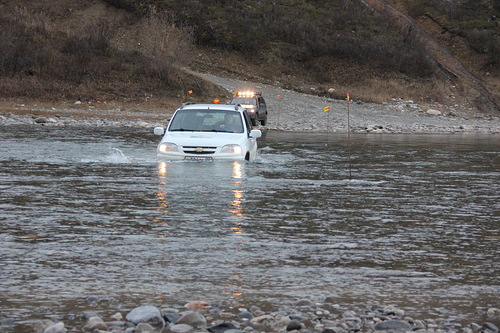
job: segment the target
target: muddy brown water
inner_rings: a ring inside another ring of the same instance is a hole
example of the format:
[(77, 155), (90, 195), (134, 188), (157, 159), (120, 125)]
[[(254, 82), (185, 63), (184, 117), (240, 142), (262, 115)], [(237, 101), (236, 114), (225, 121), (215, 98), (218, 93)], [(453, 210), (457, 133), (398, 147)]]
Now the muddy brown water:
[[(259, 156), (254, 163), (226, 162), (156, 162), (155, 149), (158, 139), (148, 129), (92, 128), (64, 128), (10, 126), (0, 129), (0, 318), (15, 318), (18, 323), (53, 316), (61, 318), (87, 310), (110, 314), (117, 310), (126, 312), (139, 305), (175, 306), (194, 300), (232, 299), (244, 306), (258, 305), (278, 308), (303, 297), (322, 303), (325, 299), (354, 308), (369, 304), (396, 305), (417, 317), (450, 317), (465, 321), (482, 321), (486, 308), (499, 306), (500, 198), (500, 141), (498, 136), (476, 135), (352, 135), (349, 144), (345, 135), (298, 133), (269, 131), (259, 140)], [(95, 296), (100, 302), (89, 304), (88, 296)]]

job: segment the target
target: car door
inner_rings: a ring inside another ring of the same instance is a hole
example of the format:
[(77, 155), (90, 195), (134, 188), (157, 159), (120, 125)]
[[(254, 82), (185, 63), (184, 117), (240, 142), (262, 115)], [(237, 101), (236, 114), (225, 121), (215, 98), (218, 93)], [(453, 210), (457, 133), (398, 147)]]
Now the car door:
[(260, 118), (264, 118), (267, 110), (267, 107), (264, 98), (261, 96), (259, 96), (258, 99), (258, 117)]
[(248, 141), (247, 139), (248, 145), (248, 151), (250, 152), (251, 158), (251, 159), (255, 158), (256, 153), (257, 149), (257, 140), (254, 138), (250, 136), (250, 133), (252, 129), (253, 129), (251, 120), (249, 115), (246, 109), (243, 113), (244, 120)]

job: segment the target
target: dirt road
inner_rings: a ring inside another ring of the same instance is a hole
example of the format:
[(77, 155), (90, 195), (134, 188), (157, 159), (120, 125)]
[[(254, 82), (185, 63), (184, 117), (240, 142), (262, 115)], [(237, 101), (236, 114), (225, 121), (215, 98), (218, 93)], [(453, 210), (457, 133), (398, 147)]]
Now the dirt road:
[[(487, 133), (500, 133), (500, 118), (489, 116), (473, 116), (455, 111), (429, 109), (409, 101), (395, 101), (389, 104), (375, 104), (359, 102), (354, 95), (348, 107), (348, 102), (299, 93), (263, 84), (224, 78), (208, 74), (198, 74), (204, 78), (220, 85), (230, 91), (252, 89), (262, 92), (268, 106), (268, 128), (293, 131), (322, 131), (343, 132), (347, 131), (348, 117), (349, 112), (349, 123), (353, 132), (394, 133), (443, 133), (464, 132)], [(330, 112), (324, 112), (325, 106), (330, 106)]]

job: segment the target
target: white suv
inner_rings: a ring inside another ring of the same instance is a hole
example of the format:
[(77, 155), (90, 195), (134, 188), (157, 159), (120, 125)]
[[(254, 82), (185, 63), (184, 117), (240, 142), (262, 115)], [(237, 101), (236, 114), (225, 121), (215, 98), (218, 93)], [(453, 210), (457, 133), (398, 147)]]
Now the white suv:
[(157, 148), (157, 157), (161, 160), (187, 159), (206, 160), (220, 159), (225, 160), (245, 160), (250, 161), (255, 159), (257, 152), (257, 144), (256, 139), (261, 137), (261, 131), (252, 129), (250, 117), (245, 109), (239, 106), (214, 104), (190, 104), (183, 106), (176, 110), (166, 130), (162, 127), (155, 127), (154, 133), (163, 137)]

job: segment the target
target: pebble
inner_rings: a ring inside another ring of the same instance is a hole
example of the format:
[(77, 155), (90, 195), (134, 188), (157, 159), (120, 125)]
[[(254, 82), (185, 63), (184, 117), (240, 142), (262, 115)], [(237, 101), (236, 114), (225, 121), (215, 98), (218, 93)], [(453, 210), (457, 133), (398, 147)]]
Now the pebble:
[(104, 320), (99, 317), (95, 316), (90, 318), (89, 319), (83, 329), (87, 332), (94, 332), (94, 330), (102, 330), (107, 331), (108, 327), (104, 321)]
[(389, 331), (394, 332), (403, 332), (410, 331), (412, 330), (412, 326), (407, 322), (398, 320), (386, 320), (388, 321), (383, 321), (376, 324), (375, 323), (374, 329), (378, 331), (381, 330)]
[(193, 311), (189, 311), (182, 313), (182, 316), (174, 323), (177, 324), (185, 324), (195, 328), (206, 328), (207, 324), (207, 322), (204, 316), (199, 313), (201, 312)]
[(481, 331), (487, 333), (489, 332), (494, 333), (498, 333), (499, 330), (497, 326), (492, 323), (488, 322), (487, 322), (483, 324), (482, 329)]
[(442, 115), (442, 112), (438, 110), (434, 109), (429, 109), (425, 112), (429, 115), (432, 115), (437, 116)]
[(201, 309), (209, 307), (209, 303), (208, 303), (204, 301), (193, 301), (188, 303), (184, 306), (188, 309), (193, 310)]
[(208, 327), (207, 330), (212, 333), (223, 333), (229, 330), (237, 330), (237, 327), (232, 323), (225, 322), (214, 326)]
[(286, 331), (290, 331), (303, 329), (302, 328), (302, 323), (297, 320), (291, 320), (286, 327)]
[(43, 332), (44, 333), (63, 333), (67, 332), (67, 331), (63, 322), (59, 322), (46, 328)]
[(487, 316), (488, 320), (493, 320), (500, 321), (500, 309), (496, 308), (489, 308), (487, 311)]
[(134, 309), (127, 314), (126, 320), (131, 322), (135, 324), (144, 323), (148, 323), (154, 326), (160, 326), (163, 328), (165, 324), (163, 317), (161, 314), (159, 309), (153, 306), (147, 305), (145, 306), (141, 306)]
[[(230, 302), (201, 307), (197, 310), (191, 310), (193, 303), (188, 303), (182, 307), (164, 306), (160, 309), (150, 304), (134, 308), (123, 318), (120, 313), (97, 314), (93, 311), (85, 311), (80, 314), (73, 314), (67, 317), (74, 320), (62, 321), (41, 320), (30, 322), (33, 328), (31, 332), (44, 333), (84, 332), (117, 333), (266, 333), (270, 332), (277, 333), (295, 332), (300, 333), (365, 333), (388, 332), (395, 333), (402, 332), (425, 333), (498, 333), (498, 328), (494, 322), (472, 323), (467, 324), (459, 322), (453, 318), (430, 318), (424, 319), (408, 316), (402, 308), (391, 305), (367, 309), (348, 309), (336, 304), (329, 304), (332, 299), (326, 299), (324, 303), (315, 303), (305, 300), (299, 300), (288, 305), (283, 305), (273, 311), (264, 311), (255, 305), (245, 308), (234, 307)], [(14, 318), (0, 318), (0, 332), (18, 331)], [(488, 316), (496, 314), (496, 308), (487, 310)], [(211, 304), (206, 301), (197, 304)], [(318, 317), (318, 311), (323, 314)]]

